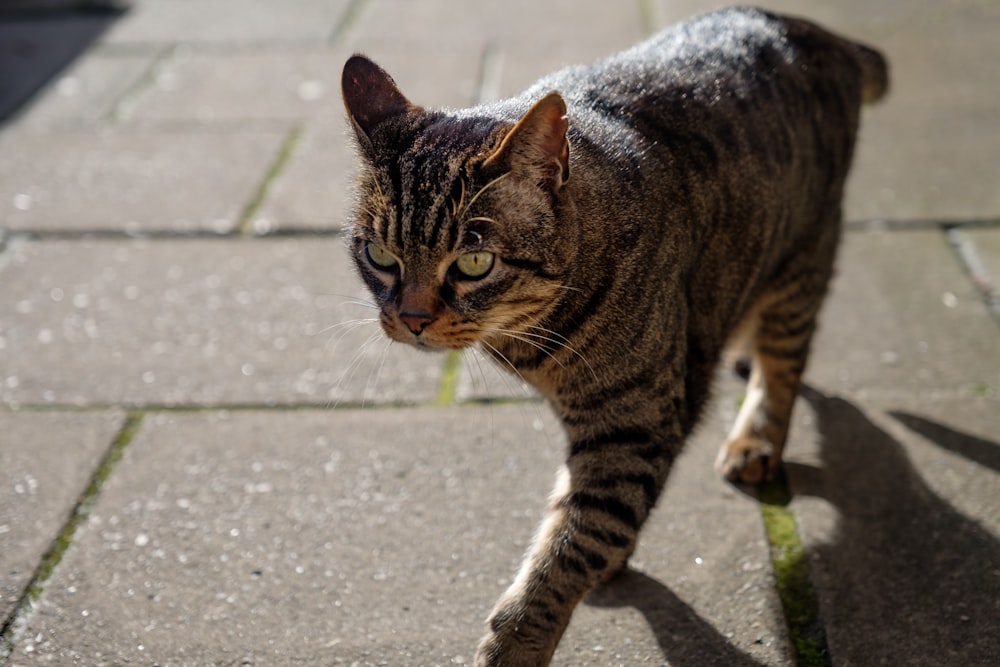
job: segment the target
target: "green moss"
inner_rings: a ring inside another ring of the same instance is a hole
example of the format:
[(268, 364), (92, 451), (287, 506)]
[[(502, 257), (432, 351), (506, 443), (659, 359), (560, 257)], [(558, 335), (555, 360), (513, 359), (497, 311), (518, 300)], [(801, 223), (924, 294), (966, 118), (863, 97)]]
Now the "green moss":
[(791, 497), (786, 481), (782, 478), (761, 487), (758, 496), (761, 503), (762, 518), (769, 542), (777, 591), (780, 598), (799, 667), (827, 667), (830, 663), (823, 629), (819, 615), (818, 602), (810, 580), (807, 555), (799, 537), (794, 515), (788, 507)]
[(353, 26), (357, 23), (368, 0), (350, 0), (341, 15), (329, 39), (330, 43), (336, 44), (342, 41)]
[(996, 392), (993, 386), (987, 383), (981, 383), (974, 386), (972, 390), (973, 395), (977, 397), (989, 397), (994, 396)]
[(455, 405), (458, 381), (461, 363), (461, 355), (458, 351), (453, 351), (448, 353), (445, 360), (437, 395), (433, 405), (440, 407)]
[(125, 449), (137, 433), (142, 421), (143, 413), (134, 411), (127, 416), (119, 432), (95, 471), (87, 487), (81, 495), (62, 528), (42, 558), (14, 611), (0, 630), (0, 659), (4, 659), (13, 649), (15, 628), (18, 620), (23, 617), (40, 597), (48, 580), (73, 542), (77, 530), (85, 521), (104, 484), (110, 476), (122, 458)]
[(250, 235), (254, 234), (253, 225), (254, 219), (270, 189), (277, 177), (282, 171), (293, 153), (300, 140), (302, 133), (302, 127), (295, 127), (289, 133), (279, 150), (277, 155), (240, 216), (238, 227), (239, 232), (244, 235)]
[(653, 0), (637, 0), (641, 32), (647, 36), (653, 34), (661, 28), (657, 19), (657, 9)]

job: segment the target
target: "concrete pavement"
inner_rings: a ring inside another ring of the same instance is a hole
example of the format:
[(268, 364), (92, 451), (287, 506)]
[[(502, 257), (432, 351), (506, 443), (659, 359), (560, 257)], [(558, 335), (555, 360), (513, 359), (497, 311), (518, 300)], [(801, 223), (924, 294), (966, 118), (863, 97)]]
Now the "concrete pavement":
[[(558, 65), (601, 57), (715, 3), (692, 0), (627, 2), (400, 0), (138, 0), (124, 13), (0, 13), (0, 65), (18, 67), (18, 77), (49, 76), (62, 53), (80, 53), (0, 128), (0, 665), (469, 665), (488, 610), (512, 576), (544, 507), (564, 445), (557, 422), (525, 388), (471, 353), (457, 360), (388, 346), (373, 321), (338, 234), (349, 202), (352, 163), (338, 90), (340, 67), (358, 49), (383, 64), (418, 104), (457, 106), (514, 92)], [(710, 415), (678, 464), (626, 576), (596, 592), (578, 611), (554, 659), (557, 665), (990, 665), (1000, 663), (1000, 272), (1000, 87), (996, 83), (1000, 7), (989, 0), (827, 3), (786, 0), (766, 6), (807, 16), (885, 49), (893, 67), (893, 91), (884, 103), (867, 110), (847, 204), (848, 231), (790, 443), (786, 480), (757, 499), (717, 480), (710, 463), (736, 411), (741, 384), (724, 376)]]

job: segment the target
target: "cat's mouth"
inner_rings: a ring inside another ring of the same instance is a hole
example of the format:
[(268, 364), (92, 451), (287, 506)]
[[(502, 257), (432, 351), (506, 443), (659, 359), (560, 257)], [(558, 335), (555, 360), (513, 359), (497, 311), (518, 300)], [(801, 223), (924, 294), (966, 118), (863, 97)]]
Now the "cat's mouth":
[(397, 317), (382, 317), (382, 326), (384, 331), (389, 338), (397, 342), (403, 343), (424, 351), (435, 352), (458, 350), (468, 347), (475, 342), (465, 335), (456, 335), (444, 328), (437, 322), (433, 322), (419, 326), (414, 326), (412, 322), (405, 322)]

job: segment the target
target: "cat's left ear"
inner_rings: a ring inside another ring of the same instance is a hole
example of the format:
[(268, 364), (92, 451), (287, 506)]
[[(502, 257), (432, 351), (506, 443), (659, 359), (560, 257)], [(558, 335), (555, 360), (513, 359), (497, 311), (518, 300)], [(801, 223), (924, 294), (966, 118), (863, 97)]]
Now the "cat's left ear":
[(353, 55), (345, 64), (342, 76), (342, 91), (344, 102), (359, 139), (365, 148), (371, 148), (371, 137), (375, 128), (387, 120), (417, 109), (400, 91), (391, 76), (371, 60), (361, 55)]
[(520, 176), (537, 178), (540, 184), (552, 187), (553, 192), (559, 189), (569, 180), (569, 141), (567, 135), (569, 125), (565, 102), (558, 92), (551, 92), (536, 103), (531, 108), (506, 135), (500, 146), (484, 163), (484, 167), (502, 166)]

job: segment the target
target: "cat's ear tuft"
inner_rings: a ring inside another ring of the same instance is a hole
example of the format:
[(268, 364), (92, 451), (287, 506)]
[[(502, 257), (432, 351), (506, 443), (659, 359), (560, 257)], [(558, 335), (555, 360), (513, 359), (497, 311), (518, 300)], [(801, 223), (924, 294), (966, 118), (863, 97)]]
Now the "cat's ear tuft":
[(376, 127), (388, 119), (397, 116), (415, 108), (400, 91), (390, 75), (371, 60), (361, 55), (353, 55), (345, 64), (342, 76), (342, 95), (349, 115), (362, 140), (370, 140), (371, 134)]
[(555, 191), (562, 187), (569, 179), (569, 150), (567, 109), (563, 99), (558, 92), (550, 92), (533, 106), (506, 135), (498, 149), (487, 159), (485, 166), (502, 165), (516, 174), (527, 177), (537, 177), (540, 183), (550, 187)]

